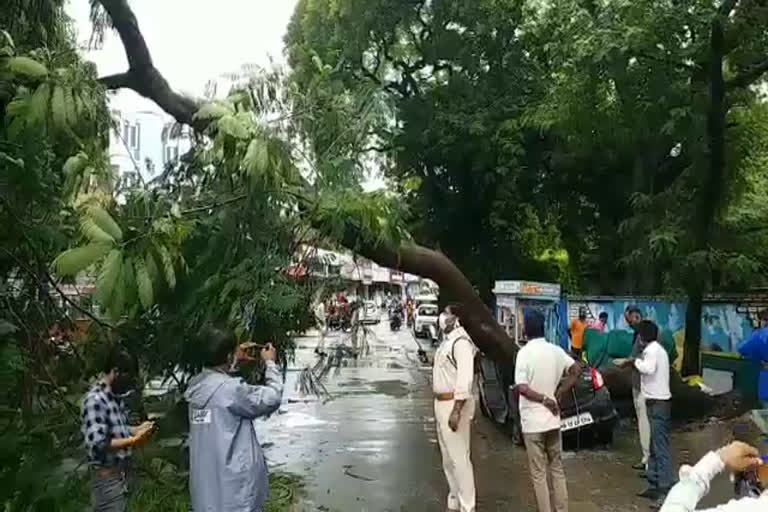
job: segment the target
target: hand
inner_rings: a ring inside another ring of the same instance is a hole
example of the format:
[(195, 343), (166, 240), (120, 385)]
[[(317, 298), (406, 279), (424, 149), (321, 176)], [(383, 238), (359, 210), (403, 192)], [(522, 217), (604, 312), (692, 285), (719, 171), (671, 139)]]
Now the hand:
[(757, 449), (745, 443), (739, 441), (735, 441), (730, 444), (720, 449), (718, 453), (725, 466), (732, 472), (736, 473), (740, 473), (753, 468), (762, 464), (762, 460)]
[(275, 347), (271, 343), (267, 343), (267, 344), (261, 351), (261, 357), (264, 362), (271, 361), (273, 362), (276, 361), (276, 357), (277, 355)]
[(153, 422), (147, 421), (138, 426), (134, 435), (135, 444), (142, 444), (148, 440), (156, 431), (156, 424)]
[(551, 398), (545, 397), (542, 403), (548, 409), (557, 417), (560, 413), (558, 402)]
[(449, 417), (448, 422), (449, 427), (453, 432), (457, 431), (460, 418), (460, 410), (454, 409), (451, 413)]
[(257, 344), (253, 342), (245, 342), (238, 345), (235, 357), (238, 362), (245, 362), (252, 361), (255, 359), (250, 355), (249, 351), (257, 346)]

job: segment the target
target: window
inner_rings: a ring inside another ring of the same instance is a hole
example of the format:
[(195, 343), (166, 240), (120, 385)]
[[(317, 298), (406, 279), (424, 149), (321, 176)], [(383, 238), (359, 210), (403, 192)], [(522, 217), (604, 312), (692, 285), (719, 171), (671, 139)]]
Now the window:
[(135, 139), (131, 145), (133, 149), (133, 155), (135, 160), (140, 160), (140, 145), (141, 135), (140, 124), (136, 122), (135, 129)]
[(122, 136), (123, 142), (124, 144), (128, 144), (129, 136), (129, 128), (130, 126), (128, 121), (127, 120), (123, 122), (123, 131)]

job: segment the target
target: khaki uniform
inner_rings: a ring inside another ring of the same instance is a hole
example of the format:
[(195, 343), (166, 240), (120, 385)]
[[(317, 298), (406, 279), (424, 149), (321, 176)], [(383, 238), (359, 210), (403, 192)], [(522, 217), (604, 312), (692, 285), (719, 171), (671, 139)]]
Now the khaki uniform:
[[(433, 391), (436, 396), (453, 394), (453, 398), (445, 400), (434, 399), (435, 418), (437, 434), (443, 462), (443, 467), (449, 489), (447, 504), (448, 510), (464, 512), (475, 512), (475, 486), (473, 470), (470, 454), (470, 426), (474, 414), (476, 401), (473, 395), (474, 379), (474, 357), (477, 350), (465, 330), (459, 326), (447, 334), (435, 353), (433, 369)], [(452, 431), (447, 423), (454, 406), (455, 400), (466, 400), (461, 410), (460, 420), (456, 432)]]

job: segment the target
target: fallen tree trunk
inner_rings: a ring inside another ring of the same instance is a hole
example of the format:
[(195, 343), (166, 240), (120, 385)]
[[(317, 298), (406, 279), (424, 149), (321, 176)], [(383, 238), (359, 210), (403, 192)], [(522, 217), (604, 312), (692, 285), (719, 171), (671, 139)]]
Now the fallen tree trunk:
[[(751, 408), (751, 405), (738, 390), (715, 396), (708, 395), (696, 386), (690, 386), (685, 383), (678, 372), (673, 369), (670, 374), (670, 386), (672, 394), (672, 408), (673, 418), (677, 420), (687, 420), (706, 417), (729, 418), (742, 414)], [(632, 400), (632, 370), (628, 368), (622, 369), (614, 367), (601, 370), (614, 402)]]
[[(412, 243), (397, 247), (365, 240), (350, 222), (340, 242), (349, 249), (383, 266), (429, 278), (435, 281), (448, 301), (459, 304), (458, 313), (463, 325), (481, 350), (497, 362), (509, 364), (514, 358), (517, 346), (496, 321), (492, 313), (475, 291), (471, 283), (455, 264), (443, 253)], [(209, 121), (194, 118), (198, 106), (195, 102), (176, 93), (153, 64), (150, 53), (139, 27), (137, 19), (126, 0), (99, 0), (110, 16), (123, 44), (130, 65), (127, 72), (102, 78), (102, 83), (109, 89), (129, 88), (153, 101), (180, 123), (187, 124), (199, 131), (205, 130)], [(711, 415), (723, 417), (744, 409), (746, 405), (733, 394), (713, 397), (683, 383), (679, 375), (675, 371), (671, 382), (674, 402), (673, 409), (676, 415), (690, 418)], [(630, 370), (613, 369), (604, 372), (607, 385), (616, 400), (632, 399)]]

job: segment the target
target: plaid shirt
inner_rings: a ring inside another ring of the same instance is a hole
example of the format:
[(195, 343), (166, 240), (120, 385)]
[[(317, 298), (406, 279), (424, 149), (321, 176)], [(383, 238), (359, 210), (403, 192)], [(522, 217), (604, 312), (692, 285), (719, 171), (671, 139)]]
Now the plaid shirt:
[(121, 399), (114, 395), (103, 381), (91, 388), (82, 401), (82, 425), (81, 430), (83, 434), (88, 458), (89, 465), (99, 465), (112, 466), (120, 464), (131, 456), (131, 449), (111, 450), (107, 449), (112, 439), (129, 438), (131, 434), (127, 411)]

